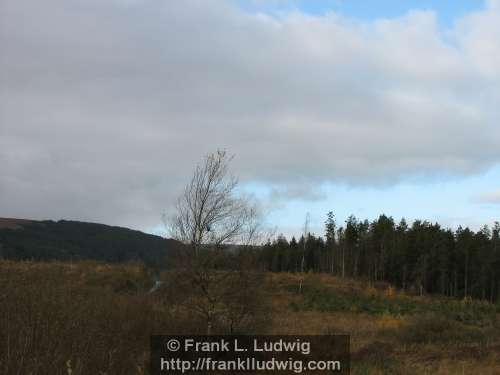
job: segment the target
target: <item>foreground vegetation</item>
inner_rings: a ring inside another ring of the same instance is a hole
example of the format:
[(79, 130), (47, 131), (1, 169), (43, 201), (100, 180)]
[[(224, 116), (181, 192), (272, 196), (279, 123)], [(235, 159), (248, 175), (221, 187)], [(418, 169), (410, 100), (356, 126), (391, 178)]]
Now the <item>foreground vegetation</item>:
[[(0, 266), (0, 374), (148, 374), (149, 336), (154, 333), (205, 333), (205, 323), (202, 318), (185, 307), (167, 286), (149, 294), (154, 279), (141, 264), (109, 265), (92, 262), (66, 263), (56, 262), (46, 263), (1, 261)], [(353, 374), (498, 374), (500, 370), (500, 338), (499, 309), (497, 305), (473, 300), (455, 301), (450, 299), (408, 296), (387, 285), (371, 285), (357, 281), (318, 274), (273, 273), (260, 280), (264, 295), (252, 303), (263, 308), (251, 311), (251, 319), (237, 329), (239, 333), (302, 334), (346, 333), (351, 335)], [(232, 328), (222, 323), (213, 326), (214, 333), (230, 333)], [(299, 280), (303, 281), (302, 292), (298, 293)], [(163, 277), (168, 280), (172, 275), (165, 273)]]
[[(488, 303), (468, 300), (454, 301), (449, 299), (407, 296), (387, 284), (375, 287), (369, 283), (365, 284), (355, 280), (338, 278), (327, 275), (275, 273), (272, 277), (274, 294), (274, 314), (273, 333), (308, 334), (346, 333), (351, 336), (352, 374), (497, 374), (500, 370), (500, 342), (499, 307)], [(304, 283), (302, 293), (298, 294), (298, 285), (302, 278)]]

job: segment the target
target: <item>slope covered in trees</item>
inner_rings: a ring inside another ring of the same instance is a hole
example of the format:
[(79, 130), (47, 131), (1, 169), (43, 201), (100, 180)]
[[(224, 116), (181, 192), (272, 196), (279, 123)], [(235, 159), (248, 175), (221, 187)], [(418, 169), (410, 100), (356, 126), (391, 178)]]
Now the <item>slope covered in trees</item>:
[[(385, 281), (416, 294), (434, 293), (459, 298), (469, 297), (500, 302), (500, 226), (498, 222), (491, 228), (484, 226), (477, 232), (460, 227), (455, 231), (442, 227), (438, 224), (418, 220), (409, 225), (403, 218), (398, 224), (390, 217), (383, 215), (373, 221), (361, 221), (351, 215), (343, 226), (338, 226), (330, 212), (325, 225), (325, 235), (319, 236), (309, 233), (306, 237), (287, 239), (283, 236), (267, 243), (259, 250), (253, 249), (262, 267), (272, 272), (300, 272), (303, 263), (304, 271), (322, 272), (338, 276), (358, 278), (374, 282)], [(129, 229), (98, 224), (73, 221), (27, 221), (0, 219), (0, 258), (19, 260), (69, 260), (90, 259), (114, 263), (140, 259), (147, 265), (162, 269), (167, 263), (165, 255), (182, 247), (179, 242)]]
[(161, 237), (125, 228), (92, 223), (62, 220), (58, 221), (33, 221), (10, 219), (1, 219), (0, 224), (0, 258), (16, 260), (76, 260), (89, 259), (113, 263), (134, 260), (140, 260), (149, 266), (165, 266), (166, 262), (165, 257), (167, 253), (179, 247), (180, 243), (174, 240), (168, 240)]
[(437, 293), (453, 297), (469, 297), (495, 301), (500, 301), (500, 225), (497, 221), (492, 228), (485, 226), (476, 232), (469, 229), (460, 227), (455, 231), (441, 227), (440, 224), (417, 220), (410, 225), (403, 219), (397, 224), (390, 216), (382, 215), (372, 222), (359, 220), (352, 215), (347, 219), (345, 225), (337, 228), (333, 214), (329, 213), (325, 226), (325, 237), (310, 234), (297, 240), (293, 238), (289, 241), (283, 235), (265, 245), (261, 254), (261, 262), (269, 270), (277, 272), (283, 271), (292, 272), (300, 271), (302, 259), (304, 259), (304, 270), (365, 279), (372, 281), (387, 281), (405, 290), (420, 294), (427, 293)]

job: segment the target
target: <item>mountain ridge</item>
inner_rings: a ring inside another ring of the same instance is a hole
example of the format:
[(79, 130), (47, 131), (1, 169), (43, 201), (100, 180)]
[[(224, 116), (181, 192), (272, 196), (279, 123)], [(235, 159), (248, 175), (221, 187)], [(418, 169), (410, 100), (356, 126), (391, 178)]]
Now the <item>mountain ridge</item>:
[(0, 258), (16, 260), (93, 260), (114, 263), (120, 263), (130, 261), (143, 261), (147, 266), (155, 268), (165, 268), (168, 254), (182, 247), (181, 243), (172, 239), (167, 239), (157, 235), (148, 234), (141, 231), (123, 227), (73, 220), (35, 220), (0, 217)]

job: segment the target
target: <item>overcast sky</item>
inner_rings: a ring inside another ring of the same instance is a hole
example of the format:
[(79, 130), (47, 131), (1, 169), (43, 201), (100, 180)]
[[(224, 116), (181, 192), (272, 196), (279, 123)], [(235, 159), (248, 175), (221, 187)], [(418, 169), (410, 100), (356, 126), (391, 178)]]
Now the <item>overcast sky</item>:
[(237, 1), (47, 0), (43, 1), (1, 0), (0, 9), (0, 216), (41, 219), (74, 219), (126, 226), (149, 231), (161, 230), (161, 213), (167, 212), (203, 155), (222, 147), (235, 154), (233, 170), (240, 177), (241, 189), (259, 199), (270, 223), (286, 234), (299, 233), (306, 211), (310, 211), (313, 230), (320, 232), (327, 211), (333, 210), (342, 223), (350, 212), (362, 218), (373, 218), (381, 213), (442, 222), (445, 226), (468, 225), (474, 227), (500, 219), (500, 1), (299, 1)]

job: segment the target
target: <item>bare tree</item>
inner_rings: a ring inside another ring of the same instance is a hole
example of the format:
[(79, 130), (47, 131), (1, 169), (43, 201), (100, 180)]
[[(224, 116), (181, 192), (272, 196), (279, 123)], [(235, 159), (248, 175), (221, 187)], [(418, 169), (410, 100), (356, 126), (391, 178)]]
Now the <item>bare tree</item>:
[(306, 250), (306, 246), (307, 240), (309, 233), (308, 226), (309, 228), (310, 215), (307, 211), (304, 225), (303, 244), (300, 272), (299, 286), (298, 290), (299, 294), (302, 292), (303, 282), (304, 270), (305, 260)]
[(258, 227), (257, 212), (255, 205), (250, 204), (249, 200), (236, 196), (235, 192), (238, 182), (237, 178), (230, 174), (228, 167), (229, 163), (233, 158), (224, 151), (219, 151), (207, 155), (202, 164), (197, 166), (190, 181), (176, 203), (176, 213), (167, 220), (167, 225), (172, 237), (190, 246), (196, 256), (199, 252), (201, 246), (221, 247), (226, 244), (249, 244), (257, 238)]
[[(235, 194), (238, 181), (229, 171), (229, 163), (233, 158), (221, 150), (206, 156), (201, 164), (196, 167), (191, 179), (176, 203), (175, 213), (165, 221), (172, 237), (184, 243), (189, 251), (180, 252), (173, 262), (174, 268), (170, 274), (169, 285), (180, 292), (178, 300), (185, 309), (203, 320), (206, 334), (210, 335), (214, 332), (236, 332), (256, 321), (259, 303), (249, 303), (256, 298), (261, 299), (261, 291), (256, 286), (262, 282), (263, 275), (242, 264), (241, 251), (258, 240), (260, 229), (256, 206), (250, 200)], [(228, 245), (240, 245), (235, 248), (228, 252)]]

